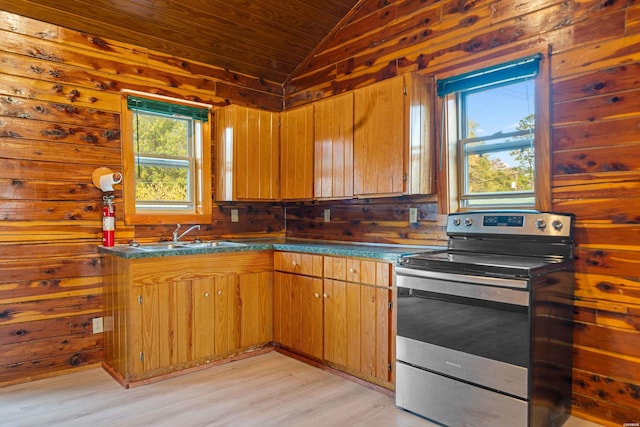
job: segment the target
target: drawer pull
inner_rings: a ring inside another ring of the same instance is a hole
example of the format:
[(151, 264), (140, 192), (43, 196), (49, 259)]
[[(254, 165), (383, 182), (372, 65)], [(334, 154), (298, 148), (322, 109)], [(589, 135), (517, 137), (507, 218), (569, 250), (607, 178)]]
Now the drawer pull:
[(315, 297), (318, 298), (320, 297), (319, 293), (315, 293)]
[(209, 292), (205, 292), (204, 295), (205, 297), (209, 297)]
[(217, 293), (218, 295), (222, 295), (222, 290), (218, 290)]

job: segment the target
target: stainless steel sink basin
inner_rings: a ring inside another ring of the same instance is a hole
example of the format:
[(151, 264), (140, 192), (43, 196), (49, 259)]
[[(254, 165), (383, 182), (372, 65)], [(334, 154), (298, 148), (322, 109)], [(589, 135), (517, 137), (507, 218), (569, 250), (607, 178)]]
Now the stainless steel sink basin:
[(204, 241), (200, 242), (171, 242), (147, 244), (143, 244), (138, 246), (132, 245), (132, 247), (138, 250), (151, 252), (155, 251), (176, 250), (207, 248), (241, 247), (246, 246), (246, 244), (226, 241)]
[(243, 243), (224, 241), (204, 241), (202, 242), (180, 242), (176, 243), (176, 245), (188, 248), (205, 248), (226, 247), (242, 247), (247, 245)]

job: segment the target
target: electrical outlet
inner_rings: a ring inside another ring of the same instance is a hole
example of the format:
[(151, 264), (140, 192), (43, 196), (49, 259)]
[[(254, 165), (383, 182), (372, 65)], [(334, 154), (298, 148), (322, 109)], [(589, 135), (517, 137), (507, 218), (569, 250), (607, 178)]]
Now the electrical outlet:
[(324, 209), (324, 222), (330, 222), (330, 209)]
[(231, 222), (239, 222), (238, 209), (232, 209), (231, 212)]
[(418, 212), (417, 208), (411, 208), (410, 207), (409, 212), (410, 220), (409, 218), (410, 223), (417, 223), (418, 221)]
[(101, 317), (97, 318), (93, 318), (92, 321), (93, 330), (93, 334), (102, 333), (104, 330), (104, 324), (103, 319), (104, 318)]

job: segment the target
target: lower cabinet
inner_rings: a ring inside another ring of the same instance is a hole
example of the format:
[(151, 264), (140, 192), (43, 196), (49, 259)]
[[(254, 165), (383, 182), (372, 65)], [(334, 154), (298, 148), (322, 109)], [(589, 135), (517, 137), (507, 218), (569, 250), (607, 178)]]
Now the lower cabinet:
[[(312, 357), (331, 366), (388, 388), (393, 388), (392, 370), (394, 359), (392, 308), (391, 263), (327, 256), (276, 252), (274, 262), (274, 341), (288, 350)], [(314, 269), (310, 265), (323, 266)]]
[(273, 341), (272, 324), (272, 284), (273, 268), (272, 253), (268, 251), (133, 259), (105, 256), (107, 319), (111, 321), (105, 331), (105, 366), (125, 385), (220, 359), (269, 344)]
[(387, 382), (391, 381), (391, 346), (389, 308), (391, 290), (329, 279), (324, 279), (325, 300), (324, 307), (324, 357), (326, 361), (339, 367), (346, 367), (348, 371)]
[(317, 359), (323, 359), (323, 286), (322, 279), (311, 277), (279, 272), (274, 272), (274, 341), (289, 349)]

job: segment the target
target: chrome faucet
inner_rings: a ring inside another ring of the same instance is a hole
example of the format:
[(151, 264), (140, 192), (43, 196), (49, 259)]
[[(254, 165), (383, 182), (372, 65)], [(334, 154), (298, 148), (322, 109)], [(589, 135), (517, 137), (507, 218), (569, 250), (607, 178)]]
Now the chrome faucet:
[(201, 226), (200, 225), (196, 225), (192, 226), (185, 231), (179, 235), (178, 234), (179, 229), (180, 231), (181, 224), (177, 224), (177, 225), (176, 229), (172, 232), (173, 236), (173, 242), (178, 242), (180, 238), (181, 238), (188, 233), (194, 229), (196, 229), (200, 230)]

